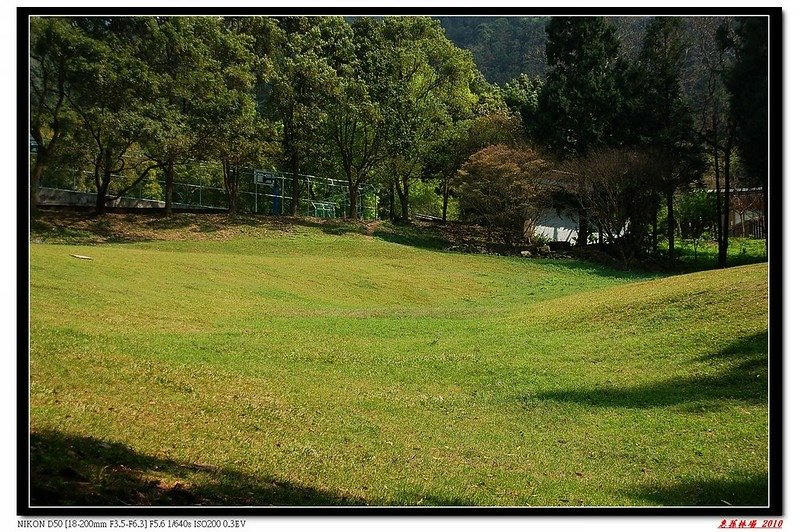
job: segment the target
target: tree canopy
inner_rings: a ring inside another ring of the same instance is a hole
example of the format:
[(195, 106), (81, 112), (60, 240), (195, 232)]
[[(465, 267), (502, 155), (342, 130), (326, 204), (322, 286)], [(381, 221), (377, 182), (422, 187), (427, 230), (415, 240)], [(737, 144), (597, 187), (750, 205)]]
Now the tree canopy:
[[(211, 17), (33, 17), (31, 23), (31, 136), (37, 147), (31, 170), (31, 209), (41, 181), (67, 168), (92, 176), (98, 214), (105, 210), (109, 196), (123, 195), (137, 185), (157, 186), (155, 174), (162, 179), (166, 213), (172, 210), (175, 178), (196, 161), (213, 161), (214, 181), (222, 186), (231, 213), (244, 205), (239, 197), (243, 174), (255, 168), (281, 169), (291, 175), (290, 214), (299, 215), (301, 175), (315, 173), (345, 182), (344, 214), (351, 219), (360, 216), (360, 196), (368, 185), (378, 197), (382, 214), (406, 223), (412, 218), (411, 197), (438, 197), (442, 222), (448, 220), (449, 198), (456, 197), (463, 217), (478, 209), (463, 177), (494, 180), (497, 190), (504, 190), (502, 157), (512, 162), (532, 152), (552, 168), (605, 165), (633, 180), (639, 212), (625, 224), (638, 253), (657, 255), (659, 239), (666, 237), (672, 254), (677, 226), (675, 208), (680, 196), (712, 183), (716, 190), (716, 236), (720, 243), (720, 265), (724, 265), (729, 192), (734, 182), (767, 188), (767, 30), (765, 18), (599, 17)], [(587, 245), (590, 230), (605, 232), (606, 242), (622, 241), (621, 235), (603, 230), (603, 203), (568, 186), (558, 194), (558, 208), (576, 210), (579, 219), (578, 244)], [(580, 171), (581, 183), (594, 179), (598, 188), (620, 185), (599, 172)]]

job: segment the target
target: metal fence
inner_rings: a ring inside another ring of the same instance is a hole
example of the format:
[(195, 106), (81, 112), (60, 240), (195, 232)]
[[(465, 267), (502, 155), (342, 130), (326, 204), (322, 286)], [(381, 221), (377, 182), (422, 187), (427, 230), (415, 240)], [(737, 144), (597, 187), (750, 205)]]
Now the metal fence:
[[(291, 214), (293, 176), (287, 173), (255, 169), (247, 169), (242, 172), (236, 202), (237, 212), (282, 215)], [(349, 211), (350, 205), (349, 189), (347, 181), (301, 174), (299, 180), (298, 214), (322, 218), (344, 217)], [(173, 205), (177, 207), (207, 208), (228, 209), (228, 197), (225, 189), (218, 186), (176, 181), (173, 185)], [(96, 193), (92, 172), (75, 171), (71, 174), (43, 180), (40, 186), (72, 191)], [(358, 218), (372, 220), (378, 217), (378, 192), (370, 185), (361, 185), (358, 192), (355, 212)], [(124, 194), (125, 199), (163, 201), (165, 194), (165, 180), (143, 181)], [(130, 181), (130, 177), (112, 175), (116, 182)], [(109, 194), (110, 199), (117, 197), (112, 189)]]

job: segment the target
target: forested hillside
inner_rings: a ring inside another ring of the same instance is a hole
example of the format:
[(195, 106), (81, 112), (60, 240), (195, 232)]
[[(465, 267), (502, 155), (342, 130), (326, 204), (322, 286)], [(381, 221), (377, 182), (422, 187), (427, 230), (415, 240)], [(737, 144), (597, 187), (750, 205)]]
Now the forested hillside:
[(533, 76), (543, 76), (547, 66), (545, 53), (546, 35), (546, 24), (550, 17), (477, 17), (456, 16), (438, 18), (447, 35), (455, 44), (472, 52), (477, 65), (488, 81), (503, 84), (523, 73)]
[[(502, 85), (523, 74), (533, 77), (544, 77), (547, 70), (546, 45), (547, 41), (546, 26), (551, 17), (523, 17), (442, 16), (437, 18), (445, 30), (447, 37), (460, 47), (471, 51), (476, 65), (488, 81)], [(616, 28), (620, 43), (620, 54), (631, 62), (638, 56), (648, 22), (654, 17), (629, 17), (615, 16), (607, 18), (608, 22)], [(685, 17), (684, 21), (690, 46), (687, 52), (687, 68), (696, 72), (695, 78), (699, 76), (702, 65), (699, 58), (707, 35), (704, 30), (710, 23), (719, 24), (720, 17)], [(689, 84), (688, 91), (700, 90), (699, 86)]]

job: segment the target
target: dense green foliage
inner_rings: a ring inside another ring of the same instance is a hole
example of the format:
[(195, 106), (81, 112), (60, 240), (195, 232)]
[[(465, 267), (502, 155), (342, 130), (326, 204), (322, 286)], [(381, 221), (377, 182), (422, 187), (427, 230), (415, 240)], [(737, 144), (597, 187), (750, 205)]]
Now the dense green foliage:
[[(766, 35), (764, 19), (653, 17), (630, 19), (602, 17), (322, 17), (111, 17), (34, 19), (31, 26), (31, 135), (39, 147), (31, 168), (32, 207), (41, 181), (96, 191), (96, 212), (103, 213), (110, 197), (153, 186), (153, 170), (162, 178), (166, 214), (171, 212), (176, 175), (209, 181), (189, 167), (202, 160), (217, 173), (211, 181), (223, 191), (230, 213), (257, 203), (240, 199), (241, 180), (254, 168), (287, 171), (291, 176), (286, 213), (299, 213), (302, 174), (316, 174), (346, 182), (346, 193), (339, 193), (340, 214), (352, 219), (360, 216), (361, 197), (367, 186), (381, 216), (408, 223), (415, 213), (437, 214), (446, 222), (453, 180), (472, 155), (491, 145), (510, 145), (512, 154), (536, 147), (554, 171), (547, 177), (558, 198), (557, 207), (578, 217), (577, 245), (585, 246), (600, 226), (604, 208), (583, 181), (593, 172), (573, 172), (575, 162), (607, 150), (628, 150), (627, 161), (646, 159), (651, 163), (619, 169), (637, 186), (638, 210), (646, 221), (628, 220), (636, 258), (659, 257), (659, 240), (667, 238), (669, 258), (675, 258), (676, 200), (694, 189), (716, 188), (715, 239), (720, 243), (719, 266), (726, 265), (731, 187), (761, 185), (766, 213)], [(619, 238), (609, 238), (610, 251), (625, 255)], [(459, 216), (480, 207), (459, 201)], [(666, 206), (666, 223), (660, 223), (662, 206)]]
[(362, 225), (337, 223), (293, 225), (276, 218), (177, 215), (172, 218), (130, 216), (124, 224), (113, 215), (35, 230), (32, 239), (65, 242), (31, 244), (30, 421), (34, 504), (296, 505), (727, 506), (766, 504), (768, 451), (767, 380), (767, 267), (759, 265), (664, 278), (615, 271), (587, 263), (447, 253), (408, 245), (433, 245), (423, 233), (382, 223), (367, 233)]
[(531, 78), (543, 77), (546, 71), (547, 63), (544, 51), (546, 40), (546, 27), (549, 17), (452, 17), (437, 17), (449, 38), (459, 47), (470, 50), (476, 63), (488, 80), (500, 85), (510, 82), (522, 73)]

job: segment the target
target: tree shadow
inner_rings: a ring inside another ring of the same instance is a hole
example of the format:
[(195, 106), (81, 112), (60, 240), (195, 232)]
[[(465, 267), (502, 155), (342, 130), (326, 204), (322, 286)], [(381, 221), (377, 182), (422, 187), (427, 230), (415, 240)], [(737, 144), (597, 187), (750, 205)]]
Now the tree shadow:
[(768, 331), (765, 330), (739, 339), (724, 349), (701, 356), (696, 360), (703, 361), (747, 360), (763, 356), (767, 353), (768, 343)]
[(396, 500), (380, 498), (372, 500), (302, 485), (267, 475), (256, 476), (208, 464), (187, 463), (142, 454), (121, 443), (49, 430), (32, 432), (30, 436), (30, 506), (338, 506), (408, 506), (412, 505), (435, 506), (473, 506), (471, 501), (428, 493), (401, 492)]
[(367, 500), (342, 495), (267, 476), (256, 477), (226, 468), (218, 468), (211, 465), (186, 463), (144, 455), (123, 444), (94, 438), (64, 434), (53, 430), (31, 433), (30, 457), (31, 461), (30, 484), (30, 506), (125, 506), (129, 505), (180, 506), (208, 505), (245, 506), (320, 506), (367, 505)]
[(718, 361), (722, 369), (709, 373), (709, 363), (705, 364), (702, 369), (703, 373), (690, 377), (678, 377), (658, 382), (628, 387), (600, 386), (590, 389), (562, 390), (521, 395), (520, 400), (523, 404), (529, 404), (537, 400), (550, 400), (562, 402), (579, 403), (590, 406), (646, 409), (682, 405), (690, 409), (713, 409), (728, 401), (741, 401), (753, 404), (765, 404), (767, 400), (767, 333), (761, 332), (739, 340), (723, 350), (700, 357), (700, 361)]
[(734, 506), (766, 506), (768, 502), (768, 478), (766, 474), (749, 475), (737, 474), (730, 478), (704, 479), (685, 479), (672, 483), (656, 483), (644, 484), (637, 488), (627, 492), (630, 496), (644, 499), (657, 506), (720, 506), (725, 507)]
[(599, 261), (591, 261), (582, 257), (578, 257), (570, 260), (551, 259), (554, 264), (567, 269), (575, 270), (592, 276), (631, 281), (652, 279), (657, 276), (661, 276), (664, 274), (657, 274), (649, 271), (632, 269), (630, 270), (625, 270), (620, 267), (616, 267), (604, 264)]
[(477, 506), (479, 505), (467, 497), (459, 497), (451, 495), (444, 495), (427, 491), (423, 492), (405, 491), (401, 491), (397, 496), (397, 501), (393, 503), (386, 503), (390, 505), (405, 506), (415, 506), (420, 507), (424, 506), (445, 507), (462, 507)]
[(413, 224), (406, 225), (388, 224), (383, 224), (373, 232), (374, 238), (387, 242), (412, 247), (442, 252), (452, 242), (444, 237), (440, 229), (427, 226), (421, 226)]

